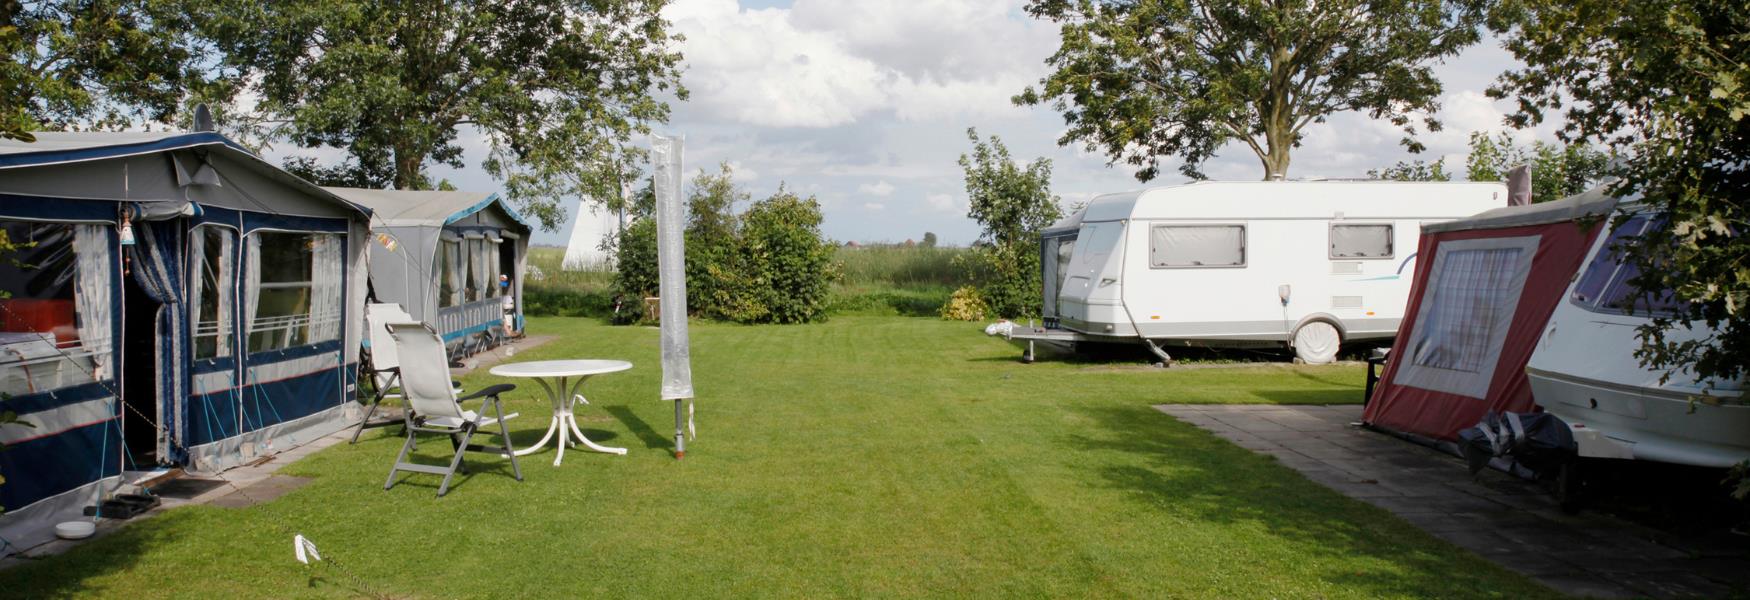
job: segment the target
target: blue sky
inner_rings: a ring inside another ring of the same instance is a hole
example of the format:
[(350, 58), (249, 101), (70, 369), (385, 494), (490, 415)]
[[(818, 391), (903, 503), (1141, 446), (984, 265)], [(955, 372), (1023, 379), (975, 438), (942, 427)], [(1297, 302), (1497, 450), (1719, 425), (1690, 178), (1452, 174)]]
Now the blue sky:
[[(1045, 157), (1054, 161), (1053, 191), (1069, 204), (1096, 194), (1141, 187), (1125, 167), (1106, 167), (1104, 157), (1055, 144), (1064, 124), (1050, 107), (1017, 108), (1007, 99), (1048, 72), (1043, 60), (1057, 48), (1056, 27), (1022, 15), (1023, 0), (910, 0), (903, 2), (848, 0), (675, 0), (663, 13), (687, 39), (683, 46), (690, 102), (673, 103), (673, 120), (658, 129), (686, 136), (686, 169), (690, 174), (729, 161), (742, 187), (756, 198), (772, 194), (781, 183), (823, 202), (826, 234), (840, 241), (904, 241), (934, 231), (945, 243), (964, 244), (975, 240), (979, 228), (965, 216), (965, 195), (956, 158), (969, 149), (966, 128), (1001, 136), (1017, 159)], [(1447, 157), (1448, 167), (1462, 170), (1465, 139), (1471, 129), (1498, 130), (1508, 104), (1490, 101), (1482, 94), (1491, 79), (1515, 62), (1491, 40), (1438, 67), (1445, 88), (1440, 115), (1447, 130), (1421, 137), (1430, 150), (1414, 158), (1399, 146), (1397, 129), (1357, 114), (1341, 114), (1309, 130), (1305, 145), (1295, 152), (1290, 177), (1360, 177), (1368, 170), (1406, 159)], [(469, 167), (433, 171), (464, 189), (497, 190), (501, 187), (477, 167), (485, 149), (477, 135), (462, 135)], [(1231, 145), (1204, 168), (1213, 179), (1251, 179), (1262, 176), (1258, 162), (1244, 146)], [(563, 244), (568, 228), (536, 235), (537, 243)], [(1171, 168), (1149, 185), (1169, 185), (1183, 181)], [(1545, 131), (1517, 133), (1522, 140), (1550, 137)]]

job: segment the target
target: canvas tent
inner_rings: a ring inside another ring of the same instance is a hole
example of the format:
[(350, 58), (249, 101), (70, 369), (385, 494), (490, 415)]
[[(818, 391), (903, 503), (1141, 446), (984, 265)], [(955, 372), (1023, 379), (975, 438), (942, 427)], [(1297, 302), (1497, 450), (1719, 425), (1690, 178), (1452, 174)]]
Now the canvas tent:
[(622, 217), (618, 212), (582, 199), (578, 205), (572, 230), (561, 267), (567, 271), (604, 270), (612, 267), (613, 256), (602, 248), (602, 243), (622, 229)]
[(122, 471), (174, 464), (196, 471), (215, 471), (340, 430), (357, 414), (352, 398), (364, 291), (363, 241), (368, 231), (367, 211), (274, 167), (217, 133), (40, 133), (36, 142), (0, 141), (0, 224), (12, 244), (0, 268), (0, 387), (0, 405), (33, 426), (0, 425), (0, 473), (6, 480), (0, 487), (0, 537), (25, 548), (52, 535), (52, 527), (117, 488)]
[[(415, 319), (435, 326), (449, 347), (463, 355), (494, 344), (508, 333), (503, 330), (505, 297), (512, 299), (512, 332), (522, 332), (522, 285), (531, 226), (495, 194), (457, 191), (411, 191), (344, 188), (327, 188), (334, 193), (374, 211), (372, 226), (375, 242), (370, 245), (370, 283), (377, 302), (398, 303)], [(507, 285), (500, 286), (501, 275), (507, 276)]]
[(1423, 226), (1417, 267), (1406, 314), (1394, 342), (1390, 360), (1364, 412), (1363, 421), (1373, 426), (1438, 440), (1453, 440), (1458, 432), (1474, 425), (1490, 411), (1532, 412), (1535, 406), (1524, 369), (1545, 327), (1616, 202), (1601, 189), (1553, 202), (1495, 209), (1471, 217)]

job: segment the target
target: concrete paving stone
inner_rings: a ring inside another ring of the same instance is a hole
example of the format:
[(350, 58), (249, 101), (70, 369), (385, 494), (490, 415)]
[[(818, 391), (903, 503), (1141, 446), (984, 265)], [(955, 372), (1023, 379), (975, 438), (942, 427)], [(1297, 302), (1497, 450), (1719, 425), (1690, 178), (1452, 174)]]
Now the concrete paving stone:
[(1731, 596), (1734, 590), (1733, 586), (1714, 581), (1688, 571), (1680, 570), (1654, 573), (1601, 573), (1601, 577), (1648, 596), (1663, 598), (1722, 598)]
[(1602, 579), (1591, 573), (1581, 575), (1554, 575), (1534, 577), (1541, 583), (1567, 596), (1593, 598), (1633, 598), (1644, 597), (1641, 593), (1610, 581)]
[(1375, 484), (1359, 482), (1355, 483), (1328, 483), (1324, 485), (1353, 498), (1365, 500), (1382, 497), (1403, 498), (1403, 496), (1395, 491)]
[(1441, 526), (1440, 523), (1453, 523), (1452, 513), (1448, 513), (1417, 498), (1398, 495), (1383, 495), (1361, 498), (1370, 504), (1387, 510), (1427, 531), (1448, 531), (1473, 525), (1460, 524), (1456, 523), (1452, 526)]
[(1522, 549), (1516, 549), (1505, 552), (1480, 554), (1485, 558), (1507, 567), (1516, 572), (1533, 577), (1546, 576), (1585, 576), (1591, 574), (1579, 566), (1550, 556), (1540, 552)]
[(1519, 550), (1519, 545), (1494, 531), (1486, 529), (1456, 529), (1439, 533), (1439, 537), (1449, 542), (1481, 555), (1498, 554)]
[(1215, 417), (1221, 422), (1244, 431), (1256, 433), (1279, 433), (1292, 431), (1290, 429), (1282, 425), (1263, 419), (1247, 416), (1220, 415)]

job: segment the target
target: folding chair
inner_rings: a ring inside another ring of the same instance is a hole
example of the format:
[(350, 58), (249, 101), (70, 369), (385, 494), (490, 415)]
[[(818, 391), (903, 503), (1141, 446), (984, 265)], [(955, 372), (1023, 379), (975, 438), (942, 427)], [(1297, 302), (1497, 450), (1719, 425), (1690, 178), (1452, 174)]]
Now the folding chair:
[(366, 413), (357, 427), (350, 443), (356, 443), (365, 428), (392, 425), (395, 420), (372, 423), (371, 421), (385, 398), (399, 398), (399, 360), (395, 341), (389, 334), (387, 325), (391, 323), (413, 323), (417, 322), (396, 303), (374, 303), (366, 306), (366, 319), (367, 338), (371, 343), (369, 364), (366, 375), (375, 390)]
[[(497, 454), (509, 458), (517, 481), (523, 480), (505, 423), (518, 414), (504, 414), (499, 395), (516, 388), (510, 384), (494, 385), (459, 399), (451, 385), (443, 341), (435, 330), (423, 323), (390, 323), (387, 327), (396, 344), (400, 360), (400, 390), (409, 407), (406, 419), (407, 439), (385, 483), (385, 490), (392, 488), (398, 471), (445, 475), (437, 494), (440, 498), (445, 495), (455, 473), (463, 467), (463, 454), (471, 451)], [(447, 467), (408, 462), (408, 457), (420, 433), (449, 435), (456, 453)], [(503, 447), (470, 445), (471, 437), (482, 428), (495, 425), (499, 429)], [(479, 412), (463, 410), (460, 401), (482, 399)], [(484, 416), (489, 404), (493, 409), (493, 417)]]

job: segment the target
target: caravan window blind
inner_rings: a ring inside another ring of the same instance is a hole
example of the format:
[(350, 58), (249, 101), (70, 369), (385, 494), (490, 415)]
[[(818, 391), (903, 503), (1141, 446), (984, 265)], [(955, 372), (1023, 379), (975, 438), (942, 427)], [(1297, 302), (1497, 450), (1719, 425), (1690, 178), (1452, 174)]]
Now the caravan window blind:
[(463, 260), (460, 240), (444, 239), (439, 242), (434, 259), (435, 265), (434, 271), (439, 284), (437, 297), (439, 307), (450, 307), (462, 304), (463, 284), (462, 280)]
[(1330, 228), (1330, 250), (1329, 257), (1333, 259), (1366, 259), (1389, 258), (1393, 257), (1393, 224), (1333, 224)]
[(192, 311), (194, 358), (203, 359), (228, 356), (232, 354), (232, 329), (233, 283), (235, 279), (236, 245), (236, 230), (211, 224), (195, 227), (190, 238), (190, 253), (191, 267), (189, 288), (193, 295), (190, 302)]
[(1245, 227), (1241, 225), (1158, 225), (1151, 228), (1150, 245), (1150, 264), (1152, 268), (1242, 267), (1246, 264), (1245, 241)]

